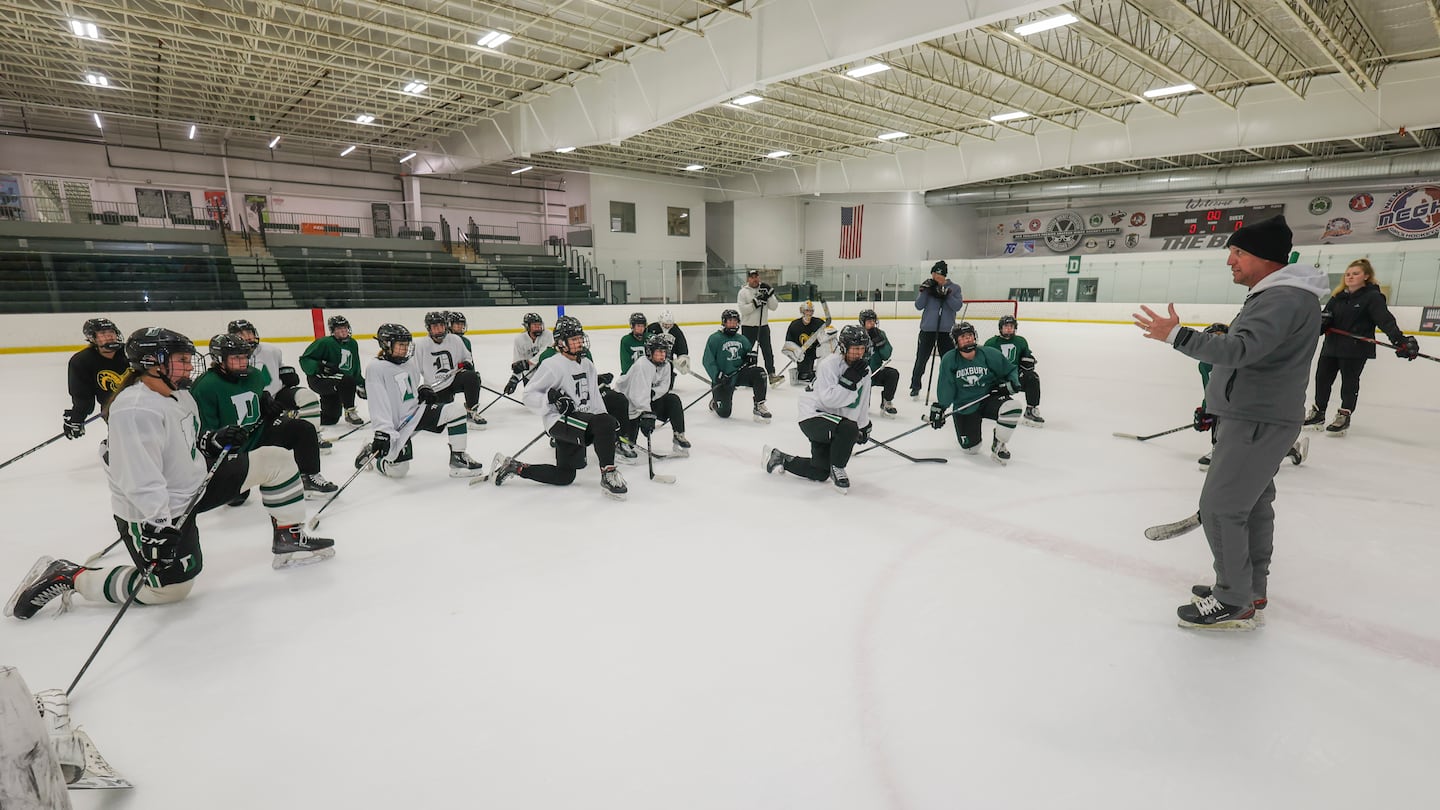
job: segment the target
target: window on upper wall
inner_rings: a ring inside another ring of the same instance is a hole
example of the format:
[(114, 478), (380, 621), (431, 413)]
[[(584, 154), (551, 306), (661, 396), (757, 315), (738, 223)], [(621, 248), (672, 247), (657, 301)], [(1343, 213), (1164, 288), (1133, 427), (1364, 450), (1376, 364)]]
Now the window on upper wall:
[(673, 236), (690, 236), (690, 208), (667, 207), (667, 234)]
[(636, 205), (630, 202), (610, 201), (610, 232), (636, 233)]

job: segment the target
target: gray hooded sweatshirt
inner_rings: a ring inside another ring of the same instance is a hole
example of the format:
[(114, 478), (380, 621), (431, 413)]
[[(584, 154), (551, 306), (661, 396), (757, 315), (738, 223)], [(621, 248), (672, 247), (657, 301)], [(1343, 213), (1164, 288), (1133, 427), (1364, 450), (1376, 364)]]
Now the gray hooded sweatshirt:
[(1182, 326), (1168, 336), (1175, 349), (1192, 358), (1214, 365), (1205, 393), (1206, 410), (1216, 416), (1281, 425), (1298, 425), (1303, 420), (1310, 367), (1321, 333), (1319, 299), (1329, 292), (1327, 277), (1317, 268), (1289, 264), (1264, 278), (1251, 289), (1240, 311), (1230, 325), (1228, 334), (1208, 334)]

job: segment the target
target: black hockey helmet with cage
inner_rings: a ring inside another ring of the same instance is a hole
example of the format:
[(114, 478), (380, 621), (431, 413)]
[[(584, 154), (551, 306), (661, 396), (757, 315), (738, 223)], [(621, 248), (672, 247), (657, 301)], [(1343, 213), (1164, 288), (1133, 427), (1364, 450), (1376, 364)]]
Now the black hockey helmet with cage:
[(543, 320), (542, 316), (534, 312), (528, 312), (523, 317), (523, 325), (528, 330), (531, 325), (537, 323), (543, 324)]
[(951, 331), (951, 337), (953, 342), (958, 346), (960, 337), (965, 334), (969, 334), (978, 341), (978, 334), (974, 326), (969, 321), (963, 321), (956, 324)]
[(645, 342), (644, 347), (646, 357), (650, 359), (654, 363), (654, 353), (663, 350), (666, 354), (666, 359), (668, 359), (674, 343), (673, 337), (663, 332), (651, 334)]
[(838, 338), (840, 352), (843, 358), (851, 347), (858, 346), (864, 347), (864, 359), (868, 360), (872, 349), (872, 343), (868, 333), (863, 327), (855, 325), (846, 325), (840, 330)]
[[(721, 321), (722, 330), (729, 335), (733, 335), (738, 331), (739, 327), (740, 316), (738, 310), (734, 309), (727, 309), (722, 312)], [(736, 322), (734, 328), (728, 325), (732, 319)]]
[(126, 341), (124, 347), (126, 359), (132, 369), (142, 374), (149, 369), (159, 367), (161, 371), (160, 377), (173, 389), (187, 388), (192, 378), (188, 377), (173, 381), (168, 375), (168, 362), (176, 355), (187, 354), (193, 357), (196, 353), (195, 346), (189, 338), (172, 330), (160, 327), (149, 327), (135, 332)]
[(1206, 327), (1204, 331), (1207, 334), (1228, 334), (1229, 324), (1218, 323), (1213, 323)]
[(863, 327), (867, 320), (874, 320), (878, 325), (879, 321), (877, 312), (873, 309), (864, 309), (859, 312), (858, 319), (858, 323)]
[(409, 329), (402, 325), (395, 323), (380, 324), (376, 331), (375, 338), (380, 348), (380, 357), (395, 363), (403, 363), (408, 357), (408, 351), (405, 357), (393, 357), (393, 348), (396, 343), (404, 343), (409, 344), (413, 342), (413, 337)]
[(327, 321), (327, 327), (329, 332), (333, 334), (337, 329), (341, 328), (352, 329), (351, 325), (346, 317), (339, 315), (333, 315)]
[(635, 312), (630, 315), (629, 319), (629, 323), (632, 328), (637, 325), (644, 326), (648, 323), (646, 316), (640, 312)]
[[(87, 342), (109, 351), (115, 351), (124, 347), (124, 335), (111, 319), (103, 317), (88, 318), (82, 326), (82, 332)], [(96, 336), (101, 331), (113, 331), (117, 337), (112, 341), (108, 341), (102, 345), (97, 343)]]
[(1018, 320), (1012, 315), (1003, 315), (998, 320), (997, 327), (997, 331), (1003, 334), (1004, 327), (1008, 325), (1018, 330)]
[[(231, 381), (245, 378), (249, 372), (248, 360), (253, 350), (251, 344), (236, 334), (227, 333), (215, 335), (209, 342), (208, 351), (212, 368), (224, 378)], [(226, 363), (227, 358), (236, 355), (244, 356), (247, 360), (245, 367), (239, 372), (231, 372)]]
[(463, 312), (455, 311), (450, 311), (446, 313), (447, 317), (447, 326), (453, 328), (457, 323), (463, 327), (468, 327), (468, 320)]
[(245, 331), (251, 332), (254, 336), (253, 340), (247, 341), (252, 348), (258, 345), (260, 338), (260, 333), (257, 327), (250, 321), (246, 319), (236, 319), (229, 322), (227, 329), (227, 333), (231, 335), (238, 335)]
[(556, 322), (552, 335), (556, 350), (562, 353), (567, 352), (570, 339), (577, 337), (586, 338), (584, 329), (579, 319), (571, 316), (561, 316)]

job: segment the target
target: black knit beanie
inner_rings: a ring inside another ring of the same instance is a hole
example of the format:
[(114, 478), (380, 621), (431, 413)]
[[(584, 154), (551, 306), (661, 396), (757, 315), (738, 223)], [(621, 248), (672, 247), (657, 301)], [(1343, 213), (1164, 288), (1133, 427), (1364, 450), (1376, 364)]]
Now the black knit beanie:
[(1233, 233), (1225, 246), (1235, 246), (1257, 257), (1283, 265), (1288, 264), (1293, 245), (1293, 235), (1283, 216), (1279, 215), (1270, 219), (1244, 226)]
[(942, 259), (933, 265), (931, 269), (931, 273), (937, 273), (948, 278), (948, 266)]

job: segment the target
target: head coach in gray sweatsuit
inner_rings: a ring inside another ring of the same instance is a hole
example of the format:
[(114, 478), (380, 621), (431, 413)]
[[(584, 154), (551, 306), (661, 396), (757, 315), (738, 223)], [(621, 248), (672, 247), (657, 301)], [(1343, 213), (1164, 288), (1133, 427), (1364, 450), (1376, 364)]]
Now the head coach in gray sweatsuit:
[(1235, 231), (1227, 243), (1228, 260), (1234, 282), (1251, 290), (1226, 334), (1208, 334), (1181, 326), (1172, 303), (1167, 315), (1158, 315), (1145, 306), (1134, 320), (1148, 338), (1169, 342), (1178, 352), (1214, 366), (1205, 394), (1205, 409), (1215, 417), (1216, 444), (1199, 503), (1199, 516), (1214, 558), (1215, 583), (1208, 596), (1198, 587), (1197, 600), (1178, 608), (1182, 626), (1223, 629), (1253, 628), (1255, 607), (1265, 605), (1274, 531), (1274, 476), (1300, 431), (1310, 366), (1321, 333), (1319, 300), (1329, 291), (1326, 277), (1318, 269), (1288, 264), (1293, 236), (1282, 215)]

